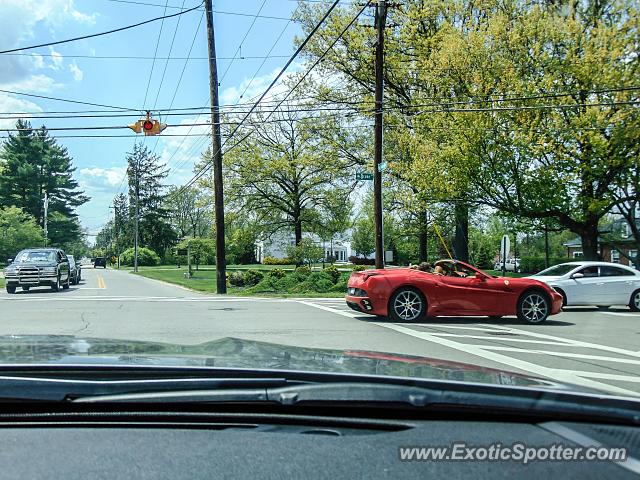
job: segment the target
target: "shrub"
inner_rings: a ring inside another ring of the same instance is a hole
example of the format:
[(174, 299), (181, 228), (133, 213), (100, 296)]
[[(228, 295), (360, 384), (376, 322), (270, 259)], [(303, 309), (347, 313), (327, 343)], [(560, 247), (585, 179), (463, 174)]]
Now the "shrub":
[(265, 256), (262, 263), (265, 265), (289, 265), (293, 264), (292, 260), (288, 258), (284, 258), (280, 259), (270, 256)]
[[(523, 257), (520, 262), (520, 268), (522, 272), (527, 273), (537, 273), (545, 269), (545, 257)], [(569, 261), (567, 258), (557, 257), (551, 257), (549, 260), (549, 266), (551, 266)]]
[(322, 270), (331, 277), (332, 283), (336, 283), (340, 277), (340, 272), (337, 268), (336, 266), (332, 265)]
[(286, 276), (286, 272), (284, 270), (276, 268), (268, 272), (268, 277), (278, 279), (282, 278)]
[(352, 267), (352, 271), (355, 272), (362, 271), (366, 270), (366, 267), (362, 265), (355, 265)]
[[(138, 266), (154, 266), (160, 264), (160, 257), (152, 250), (144, 247), (138, 248)], [(130, 266), (134, 264), (134, 248), (129, 248), (123, 252), (120, 256), (120, 263), (123, 265), (130, 265)]]
[(256, 285), (263, 279), (264, 275), (262, 272), (255, 270), (247, 270), (244, 274), (244, 281), (245, 285), (250, 286)]
[(350, 256), (349, 259), (350, 262), (355, 265), (375, 265), (375, 259), (371, 259), (360, 257), (354, 256)]
[(304, 265), (296, 268), (294, 273), (295, 277), (299, 280), (303, 280), (307, 278), (311, 273), (311, 269), (308, 265)]
[(246, 281), (245, 277), (242, 272), (236, 272), (238, 271), (234, 272), (229, 272), (228, 277), (229, 284), (233, 286), (240, 287), (245, 286), (246, 282)]

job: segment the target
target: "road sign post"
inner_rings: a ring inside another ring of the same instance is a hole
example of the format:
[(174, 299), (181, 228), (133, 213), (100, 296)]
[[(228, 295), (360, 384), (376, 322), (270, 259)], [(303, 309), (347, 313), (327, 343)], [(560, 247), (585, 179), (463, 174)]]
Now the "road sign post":
[(509, 236), (505, 234), (502, 238), (501, 242), (501, 246), (500, 253), (502, 260), (502, 276), (506, 275), (506, 259), (509, 253), (510, 249), (510, 241)]

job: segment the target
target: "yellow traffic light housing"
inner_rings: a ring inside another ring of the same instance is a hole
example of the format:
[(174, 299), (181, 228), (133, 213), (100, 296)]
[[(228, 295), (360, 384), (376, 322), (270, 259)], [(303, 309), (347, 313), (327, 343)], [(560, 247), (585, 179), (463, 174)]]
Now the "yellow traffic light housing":
[(145, 136), (151, 136), (159, 134), (167, 127), (167, 125), (151, 118), (151, 113), (148, 111), (145, 119), (137, 120), (139, 121), (127, 126), (131, 129), (136, 133), (144, 133)]

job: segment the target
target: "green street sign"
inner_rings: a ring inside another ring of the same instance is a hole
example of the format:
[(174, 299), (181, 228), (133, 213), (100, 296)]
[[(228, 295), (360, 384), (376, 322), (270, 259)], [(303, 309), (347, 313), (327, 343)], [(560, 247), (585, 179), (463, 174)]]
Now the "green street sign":
[(356, 172), (356, 180), (363, 181), (371, 181), (375, 178), (374, 177), (373, 173), (365, 172)]

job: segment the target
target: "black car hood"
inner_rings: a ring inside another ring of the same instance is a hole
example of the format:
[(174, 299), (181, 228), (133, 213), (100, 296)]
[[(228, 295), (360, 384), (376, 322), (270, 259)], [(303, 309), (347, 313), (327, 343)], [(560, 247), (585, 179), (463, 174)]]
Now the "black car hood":
[[(406, 377), (540, 388), (564, 389), (568, 386), (535, 377), (463, 363), (431, 358), (360, 350), (337, 350), (297, 347), (228, 337), (195, 345), (182, 345), (141, 341), (130, 341), (90, 338), (68, 335), (9, 335), (0, 337), (0, 365), (28, 364), (49, 365), (136, 365), (178, 367), (207, 367), (305, 371)], [(570, 390), (584, 390), (571, 385)]]

